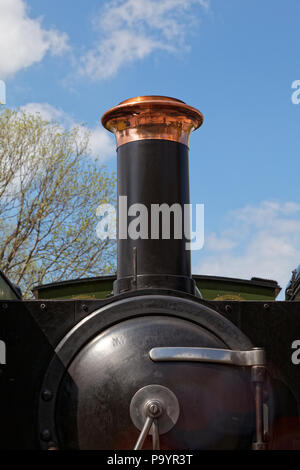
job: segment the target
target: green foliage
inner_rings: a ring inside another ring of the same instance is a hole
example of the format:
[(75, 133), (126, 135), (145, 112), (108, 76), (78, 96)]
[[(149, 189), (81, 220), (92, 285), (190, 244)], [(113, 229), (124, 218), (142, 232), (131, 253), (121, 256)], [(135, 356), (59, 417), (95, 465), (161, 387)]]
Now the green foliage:
[(9, 110), (1, 110), (0, 116), (0, 267), (11, 280), (20, 285), (26, 296), (30, 296), (33, 285), (89, 276), (112, 273), (115, 269), (115, 242), (99, 240), (96, 235), (96, 210), (100, 203), (115, 203), (115, 176), (110, 174), (105, 167), (87, 157), (88, 133), (84, 134), (76, 127), (65, 132), (57, 123), (43, 121), (42, 117)]

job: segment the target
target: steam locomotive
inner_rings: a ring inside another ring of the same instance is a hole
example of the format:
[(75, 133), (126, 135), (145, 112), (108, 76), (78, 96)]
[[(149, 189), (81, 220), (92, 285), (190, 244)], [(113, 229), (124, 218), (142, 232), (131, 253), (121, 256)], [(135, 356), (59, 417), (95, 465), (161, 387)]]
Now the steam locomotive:
[[(191, 276), (190, 252), (186, 250), (186, 235), (176, 238), (174, 227), (168, 240), (160, 230), (156, 238), (133, 238), (120, 236), (121, 215), (119, 212), (118, 261), (117, 278), (114, 283), (114, 295), (102, 300), (37, 300), (33, 301), (9, 300), (0, 302), (0, 337), (5, 349), (5, 358), (0, 365), (0, 449), (86, 450), (141, 449), (155, 450), (212, 449), (300, 449), (300, 380), (298, 354), (300, 343), (300, 309), (298, 302), (206, 301), (202, 299)], [(150, 209), (152, 204), (189, 205), (188, 141), (191, 131), (201, 126), (204, 118), (199, 111), (176, 99), (158, 96), (146, 96), (127, 100), (105, 113), (102, 119), (103, 126), (116, 135), (118, 160), (118, 197), (127, 196), (128, 205), (141, 204)]]

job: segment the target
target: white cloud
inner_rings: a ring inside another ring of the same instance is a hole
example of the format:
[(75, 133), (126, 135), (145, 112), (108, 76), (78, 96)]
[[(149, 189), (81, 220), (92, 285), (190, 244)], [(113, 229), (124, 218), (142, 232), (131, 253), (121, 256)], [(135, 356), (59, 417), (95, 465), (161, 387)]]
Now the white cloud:
[(97, 45), (86, 53), (81, 59), (80, 73), (94, 79), (102, 79), (114, 76), (121, 67), (133, 61), (142, 59), (156, 50), (166, 50), (170, 52), (176, 52), (185, 48), (185, 35), (189, 32), (197, 14), (197, 10), (191, 13), (191, 7), (198, 5), (208, 10), (209, 0), (116, 0), (108, 2), (98, 18), (94, 20), (94, 26), (97, 31), (103, 34)]
[(40, 62), (48, 51), (56, 56), (61, 54), (68, 49), (68, 38), (66, 34), (53, 29), (49, 30), (42, 29), (41, 19), (33, 19), (28, 16), (27, 7), (25, 0), (0, 0), (0, 78), (5, 80), (13, 75), (20, 70), (28, 67), (35, 63)]
[(70, 124), (72, 121), (68, 114), (62, 110), (55, 107), (47, 103), (36, 103), (28, 103), (25, 105), (20, 107), (20, 110), (25, 112), (29, 114), (40, 114), (43, 120), (48, 121), (59, 121)]
[(81, 73), (86, 75), (93, 79), (104, 79), (115, 75), (121, 66), (138, 59), (141, 59), (156, 49), (163, 48), (159, 43), (142, 35), (138, 36), (133, 32), (126, 30), (112, 32), (111, 37), (102, 41), (98, 47), (88, 52), (82, 61)]
[(211, 233), (207, 239), (205, 244), (207, 249), (214, 251), (226, 251), (235, 247), (236, 246), (236, 242), (229, 237), (223, 236), (219, 236), (215, 233)]
[(107, 131), (101, 128), (99, 123), (99, 127), (89, 128), (83, 126), (79, 126), (79, 131), (80, 129), (84, 135), (87, 131), (89, 135), (88, 153), (87, 153), (91, 158), (96, 159), (100, 162), (102, 162), (115, 155), (116, 153), (116, 148), (114, 143)]
[(226, 226), (219, 235), (213, 234), (207, 236), (207, 242), (202, 254), (202, 261), (195, 267), (194, 272), (210, 275), (217, 275), (242, 278), (261, 277), (277, 280), (284, 289), (291, 275), (291, 271), (300, 263), (300, 204), (289, 202), (284, 203), (265, 201), (256, 206), (248, 206), (230, 213), (226, 219)]
[(90, 129), (89, 149), (89, 153), (91, 157), (96, 158), (100, 160), (104, 160), (110, 157), (115, 155), (116, 151), (114, 143), (108, 134), (108, 132), (98, 127)]
[(71, 128), (76, 126), (83, 137), (88, 132), (89, 136), (88, 155), (89, 156), (102, 162), (115, 155), (115, 146), (113, 141), (108, 132), (101, 128), (99, 123), (99, 127), (89, 128), (76, 123), (75, 120), (62, 110), (55, 107), (47, 103), (29, 103), (19, 108), (20, 110), (30, 114), (39, 114), (45, 121), (55, 121), (60, 123), (64, 128)]

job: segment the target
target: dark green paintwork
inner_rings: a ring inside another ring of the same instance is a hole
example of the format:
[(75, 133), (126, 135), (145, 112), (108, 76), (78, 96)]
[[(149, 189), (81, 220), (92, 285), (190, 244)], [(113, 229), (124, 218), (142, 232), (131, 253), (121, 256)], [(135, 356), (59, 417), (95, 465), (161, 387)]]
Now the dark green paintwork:
[[(262, 300), (271, 301), (275, 299), (279, 292), (280, 288), (275, 281), (261, 280), (243, 280), (211, 276), (205, 276), (195, 275), (194, 278), (201, 293), (203, 298), (207, 300)], [(100, 299), (104, 298), (112, 292), (112, 287), (115, 276), (101, 277), (56, 283), (50, 285), (38, 286), (33, 290), (35, 297), (41, 299)]]

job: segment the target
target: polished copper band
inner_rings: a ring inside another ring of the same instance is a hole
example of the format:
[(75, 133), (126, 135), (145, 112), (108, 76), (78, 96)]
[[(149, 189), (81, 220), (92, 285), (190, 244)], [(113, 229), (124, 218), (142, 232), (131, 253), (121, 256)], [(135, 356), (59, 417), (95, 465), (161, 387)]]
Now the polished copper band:
[(117, 147), (133, 141), (149, 139), (156, 139), (169, 140), (181, 143), (188, 146), (190, 133), (201, 126), (204, 119), (202, 113), (196, 109), (187, 105), (182, 101), (172, 98), (160, 96), (143, 96), (130, 99), (122, 102), (117, 106), (107, 111), (102, 118), (102, 123), (104, 127), (115, 134)]

